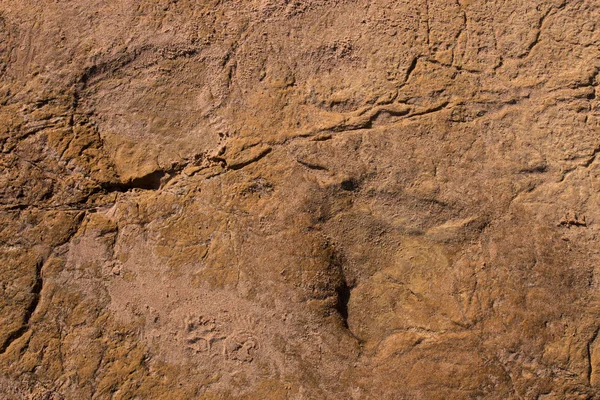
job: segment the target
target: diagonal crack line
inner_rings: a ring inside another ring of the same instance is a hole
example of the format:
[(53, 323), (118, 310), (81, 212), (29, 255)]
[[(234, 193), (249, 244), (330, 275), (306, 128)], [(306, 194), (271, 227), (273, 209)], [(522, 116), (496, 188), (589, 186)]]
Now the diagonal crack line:
[(406, 72), (405, 81), (406, 84), (409, 80), (413, 71), (414, 71), (417, 65), (419, 58), (420, 57), (414, 57), (411, 62)]
[(299, 159), (295, 160), (300, 164), (312, 170), (328, 171), (328, 169), (324, 166), (306, 161)]
[(539, 20), (537, 29), (536, 34), (533, 41), (529, 45), (523, 54), (518, 57), (520, 58), (526, 58), (530, 55), (533, 50), (539, 43), (542, 31), (543, 25), (546, 19), (554, 9), (554, 7), (550, 7), (546, 13), (541, 16)]
[(32, 298), (26, 309), (22, 319), (21, 326), (8, 335), (0, 347), (0, 354), (4, 354), (13, 342), (21, 337), (29, 330), (30, 320), (32, 316), (35, 312), (40, 302), (40, 296), (43, 285), (42, 269), (44, 264), (44, 259), (41, 258), (36, 261), (34, 283), (31, 289)]
[(429, 108), (425, 110), (416, 112), (413, 113), (408, 115), (407, 118), (410, 118), (424, 115), (429, 114), (440, 111), (446, 108), (450, 105), (450, 101), (445, 101), (437, 106)]
[(592, 154), (588, 160), (581, 165), (586, 168), (588, 167), (596, 160), (597, 156), (600, 152), (600, 147), (596, 147), (598, 148), (595, 148)]
[(590, 385), (591, 384), (592, 376), (594, 373), (594, 366), (592, 362), (592, 358), (593, 354), (592, 347), (594, 343), (597, 339), (600, 333), (600, 327), (595, 330), (593, 335), (591, 338), (587, 343), (586, 349), (587, 351), (587, 359), (588, 363), (587, 368), (587, 381)]
[[(9, 334), (0, 346), (0, 355), (4, 355), (11, 345), (13, 343), (24, 335), (29, 331), (31, 323), (31, 319), (37, 310), (40, 302), (44, 284), (43, 269), (47, 258), (41, 257), (36, 261), (34, 281), (30, 292), (32, 298), (28, 305), (22, 318), (21, 326)], [(78, 231), (82, 223), (86, 212), (81, 212), (76, 217), (76, 223), (69, 233), (65, 240), (54, 247), (59, 247), (69, 242)]]

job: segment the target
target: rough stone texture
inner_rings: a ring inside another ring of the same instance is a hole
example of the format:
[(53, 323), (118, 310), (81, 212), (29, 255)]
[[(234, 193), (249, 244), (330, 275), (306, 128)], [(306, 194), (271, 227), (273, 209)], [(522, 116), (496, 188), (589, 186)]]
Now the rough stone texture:
[(600, 4), (593, 0), (477, 1), (415, 0), (212, 0), (0, 0), (0, 398), (7, 399), (589, 399), (600, 398), (600, 246), (600, 102)]

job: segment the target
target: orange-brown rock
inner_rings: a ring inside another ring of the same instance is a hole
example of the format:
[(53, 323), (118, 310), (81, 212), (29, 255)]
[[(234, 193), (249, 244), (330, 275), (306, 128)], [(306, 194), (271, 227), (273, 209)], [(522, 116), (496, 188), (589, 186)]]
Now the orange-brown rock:
[(296, 0), (126, 0), (100, 1), (0, 0), (0, 399), (600, 399), (600, 107), (600, 5), (594, 1)]

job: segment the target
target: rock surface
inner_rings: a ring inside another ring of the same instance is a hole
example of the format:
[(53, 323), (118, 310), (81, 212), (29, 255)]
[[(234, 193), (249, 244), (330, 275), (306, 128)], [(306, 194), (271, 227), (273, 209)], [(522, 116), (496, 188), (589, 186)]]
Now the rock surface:
[(295, 0), (0, 1), (0, 395), (2, 399), (591, 399), (600, 397), (600, 158), (600, 76), (600, 6), (597, 1)]

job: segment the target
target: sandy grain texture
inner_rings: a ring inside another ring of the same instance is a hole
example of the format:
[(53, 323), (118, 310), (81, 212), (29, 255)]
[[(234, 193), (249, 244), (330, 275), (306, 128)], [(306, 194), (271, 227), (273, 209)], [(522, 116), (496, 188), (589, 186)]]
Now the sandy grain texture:
[(600, 4), (593, 0), (454, 0), (294, 0), (92, 0), (0, 0), (0, 399), (594, 399), (600, 397), (600, 102)]

